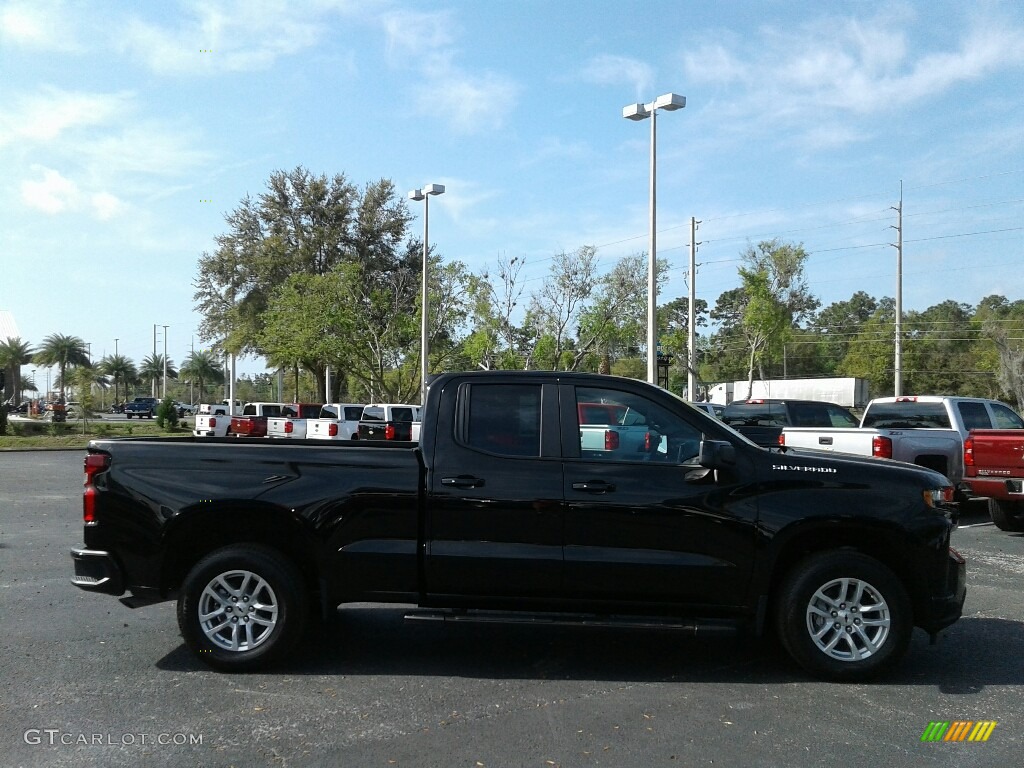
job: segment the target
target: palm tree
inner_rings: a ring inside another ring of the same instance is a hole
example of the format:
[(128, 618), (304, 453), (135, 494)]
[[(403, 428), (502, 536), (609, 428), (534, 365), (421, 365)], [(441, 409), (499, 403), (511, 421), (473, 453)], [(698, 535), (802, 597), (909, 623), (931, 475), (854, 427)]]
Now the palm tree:
[(15, 405), (20, 404), (22, 386), (21, 367), (28, 364), (32, 361), (33, 351), (31, 347), (27, 342), (23, 342), (19, 337), (10, 337), (0, 343), (0, 370), (6, 371), (6, 382), (4, 394), (4, 399), (12, 398)]
[(99, 364), (102, 371), (113, 378), (114, 388), (114, 401), (118, 402), (119, 383), (124, 382), (124, 395), (127, 400), (128, 386), (139, 379), (139, 375), (135, 365), (131, 359), (121, 355), (117, 354), (105, 356)]
[[(162, 380), (164, 375), (164, 356), (161, 354), (155, 354), (143, 358), (142, 364), (138, 371), (139, 377), (144, 380), (148, 380), (154, 383), (154, 390), (156, 390), (156, 382)], [(175, 379), (179, 376), (177, 370), (174, 366), (173, 361), (168, 358), (167, 361), (166, 373), (168, 378)]]
[(201, 401), (205, 395), (204, 388), (205, 383), (221, 384), (224, 380), (224, 372), (220, 365), (218, 356), (211, 351), (192, 351), (186, 359), (179, 372), (180, 376), (188, 381), (195, 381), (199, 387), (199, 397)]
[(78, 337), (59, 334), (52, 334), (44, 339), (42, 345), (32, 359), (38, 364), (46, 366), (57, 365), (59, 369), (58, 381), (60, 386), (60, 398), (64, 401), (67, 378), (67, 368), (90, 364), (86, 343)]

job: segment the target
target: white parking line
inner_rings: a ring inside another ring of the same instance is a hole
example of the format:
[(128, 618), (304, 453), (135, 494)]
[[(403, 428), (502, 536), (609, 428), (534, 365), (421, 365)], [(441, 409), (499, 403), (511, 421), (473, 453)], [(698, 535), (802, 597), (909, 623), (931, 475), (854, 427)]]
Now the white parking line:
[(990, 526), (994, 525), (992, 521), (978, 523), (966, 525), (959, 525), (958, 527), (962, 529), (968, 528)]

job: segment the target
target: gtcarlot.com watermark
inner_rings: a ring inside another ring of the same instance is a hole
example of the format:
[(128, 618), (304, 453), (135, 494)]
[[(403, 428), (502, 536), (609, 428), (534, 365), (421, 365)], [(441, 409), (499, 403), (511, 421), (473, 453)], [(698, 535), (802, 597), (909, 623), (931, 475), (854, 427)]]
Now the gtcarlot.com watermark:
[(92, 733), (64, 731), (60, 729), (27, 729), (23, 735), (24, 742), (29, 745), (62, 746), (192, 746), (203, 744), (203, 735), (183, 732), (171, 733)]

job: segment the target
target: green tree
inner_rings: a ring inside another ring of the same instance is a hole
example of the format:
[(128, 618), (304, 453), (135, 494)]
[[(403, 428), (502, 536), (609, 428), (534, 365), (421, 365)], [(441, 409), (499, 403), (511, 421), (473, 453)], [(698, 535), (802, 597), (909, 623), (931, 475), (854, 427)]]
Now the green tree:
[(42, 344), (34, 356), (33, 361), (40, 365), (48, 366), (57, 365), (59, 370), (58, 380), (61, 400), (65, 400), (65, 394), (68, 368), (78, 366), (90, 364), (86, 343), (80, 337), (61, 334), (51, 334), (44, 339)]
[(12, 399), (15, 405), (21, 402), (22, 396), (22, 384), (21, 367), (30, 363), (33, 358), (33, 349), (29, 343), (22, 341), (20, 337), (9, 337), (0, 342), (0, 369), (6, 373), (3, 400)]
[(182, 365), (178, 372), (179, 378), (185, 381), (198, 384), (200, 402), (205, 398), (205, 384), (211, 384), (215, 385), (224, 384), (225, 374), (218, 355), (212, 350), (199, 350), (191, 352)]
[(904, 333), (904, 390), (910, 393), (952, 395), (974, 395), (983, 394), (978, 377), (973, 374), (974, 367), (973, 350), (976, 346), (977, 339), (967, 332), (971, 324), (974, 309), (967, 304), (946, 300), (923, 311), (910, 311), (905, 314), (903, 325)]
[(819, 305), (818, 300), (811, 294), (804, 275), (804, 267), (808, 257), (802, 245), (784, 244), (778, 238), (749, 246), (741, 255), (742, 265), (739, 272), (743, 283), (739, 306), (740, 322), (748, 353), (748, 382), (752, 382), (755, 366), (763, 379), (766, 356), (780, 361), (784, 344), (788, 339), (793, 328), (809, 316)]
[(89, 420), (95, 410), (96, 400), (93, 389), (97, 387), (104, 389), (109, 386), (109, 381), (99, 365), (83, 364), (77, 366), (68, 374), (69, 384), (75, 389), (81, 417), (83, 434), (87, 433)]
[(524, 288), (519, 275), (525, 263), (520, 257), (507, 258), (500, 256), (494, 270), (486, 270), (478, 275), (470, 275), (467, 284), (467, 312), (471, 330), (462, 347), (471, 367), (506, 369), (520, 369), (526, 367), (527, 350), (532, 347), (534, 332), (530, 324), (517, 321)]
[[(226, 216), (229, 231), (216, 238), (217, 249), (200, 257), (195, 296), (196, 305), (204, 317), (199, 330), (204, 340), (220, 339), (224, 348), (233, 353), (252, 352), (263, 354), (265, 312), (273, 296), (291, 274), (326, 275), (342, 264), (359, 264), (367, 277), (381, 276), (386, 282), (392, 272), (411, 265), (401, 247), (411, 215), (389, 179), (368, 184), (361, 192), (340, 173), (332, 177), (316, 176), (301, 166), (291, 171), (272, 172), (265, 191), (255, 200), (246, 196), (238, 207)], [(402, 299), (405, 311), (414, 305), (414, 288)]]
[[(139, 378), (144, 381), (150, 381), (154, 391), (159, 394), (159, 388), (164, 376), (164, 356), (159, 353), (144, 357), (142, 363), (138, 371)], [(179, 376), (172, 360), (168, 358), (166, 364), (166, 374), (169, 379), (175, 379)]]
[(885, 297), (878, 301), (878, 307), (862, 325), (859, 332), (849, 343), (849, 350), (837, 370), (838, 375), (865, 378), (869, 380), (870, 391), (878, 398), (894, 391), (894, 348), (895, 300), (889, 297)]
[(978, 369), (992, 371), (994, 378), (1002, 392), (1017, 405), (1018, 409), (1024, 408), (1024, 301), (1020, 300), (1011, 303), (1005, 297), (995, 295), (983, 298), (975, 312), (975, 322), (982, 332), (982, 337), (992, 342), (984, 346), (978, 357)]
[(818, 312), (809, 325), (809, 329), (819, 336), (819, 352), (822, 365), (820, 371), (824, 375), (833, 375), (841, 362), (849, 351), (851, 340), (855, 338), (863, 325), (878, 308), (878, 300), (863, 291), (857, 291), (847, 300), (833, 303)]
[(123, 399), (127, 399), (128, 386), (136, 383), (139, 379), (139, 375), (135, 365), (131, 359), (119, 354), (105, 356), (100, 362), (99, 366), (102, 372), (113, 379), (114, 389), (114, 399), (116, 403), (121, 395), (119, 388), (123, 382), (124, 385)]
[[(605, 368), (608, 372), (616, 361), (626, 356), (639, 357), (646, 349), (647, 303), (647, 257), (642, 252), (621, 258), (609, 273), (597, 280), (591, 300), (579, 313), (578, 336), (572, 361), (574, 370), (588, 357), (592, 359), (591, 370)], [(658, 336), (664, 343), (670, 310), (663, 306), (658, 308)], [(657, 284), (661, 289), (667, 281), (668, 261), (659, 259), (657, 265)]]
[(538, 367), (555, 370), (576, 368), (583, 354), (574, 342), (581, 314), (598, 281), (596, 249), (592, 246), (583, 246), (572, 253), (561, 252), (553, 257), (548, 277), (539, 289), (532, 294), (528, 316), (531, 320), (538, 340), (532, 355)]

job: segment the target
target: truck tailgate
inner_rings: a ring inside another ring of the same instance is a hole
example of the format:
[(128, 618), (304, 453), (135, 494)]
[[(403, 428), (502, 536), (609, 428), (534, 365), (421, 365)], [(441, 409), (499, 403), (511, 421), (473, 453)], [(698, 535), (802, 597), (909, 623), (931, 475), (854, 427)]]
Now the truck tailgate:
[(1024, 477), (1024, 430), (971, 430), (970, 435), (973, 451), (973, 465), (976, 469), (976, 474), (980, 476)]
[(870, 429), (846, 428), (784, 427), (783, 432), (784, 442), (787, 447), (809, 449), (864, 456), (873, 456), (873, 440), (878, 434), (878, 430)]

